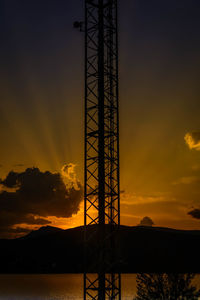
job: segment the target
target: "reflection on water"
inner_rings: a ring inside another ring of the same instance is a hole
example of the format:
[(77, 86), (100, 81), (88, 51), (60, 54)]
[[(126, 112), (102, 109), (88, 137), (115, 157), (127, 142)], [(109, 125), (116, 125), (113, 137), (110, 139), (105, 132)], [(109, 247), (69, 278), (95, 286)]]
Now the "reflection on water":
[[(72, 274), (61, 274), (57, 275), (0, 275), (0, 300), (76, 300), (83, 300), (83, 275), (81, 274), (76, 275)], [(122, 275), (122, 290), (123, 288), (122, 299), (125, 300), (133, 300), (133, 296), (136, 295), (136, 275), (133, 274), (129, 275)]]
[[(83, 275), (79, 274), (78, 275), (70, 274), (61, 274), (57, 275), (0, 275), (0, 300), (76, 300), (83, 300)], [(136, 274), (129, 274), (127, 275), (122, 275), (122, 300), (132, 300), (136, 297), (137, 291)], [(194, 285), (200, 287), (200, 277), (198, 274), (195, 278)], [(195, 300), (198, 298), (176, 298), (179, 299), (186, 299)], [(149, 298), (137, 298), (140, 299), (151, 299)], [(173, 298), (167, 298), (171, 300), (176, 300)], [(165, 299), (164, 297), (159, 299)], [(138, 276), (137, 280), (140, 278)], [(146, 286), (148, 289), (148, 284)]]
[(0, 275), (0, 300), (51, 300), (55, 299), (56, 300), (81, 299), (82, 291), (82, 275), (64, 275), (59, 275)]

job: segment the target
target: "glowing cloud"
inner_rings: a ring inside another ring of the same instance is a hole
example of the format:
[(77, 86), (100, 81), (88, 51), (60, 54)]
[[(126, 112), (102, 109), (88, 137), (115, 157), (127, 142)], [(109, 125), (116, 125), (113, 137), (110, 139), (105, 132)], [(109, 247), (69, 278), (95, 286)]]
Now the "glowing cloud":
[(78, 189), (78, 182), (75, 170), (76, 165), (72, 163), (68, 163), (70, 164), (64, 164), (64, 165), (61, 170), (61, 173), (63, 177), (64, 180), (65, 178), (65, 183), (68, 184), (72, 185), (75, 189)]
[(194, 132), (190, 132), (186, 134), (184, 138), (186, 143), (190, 149), (194, 149), (198, 151), (200, 151), (200, 132), (196, 132), (198, 131)]
[(24, 172), (18, 172), (10, 171), (4, 180), (1, 180), (0, 199), (0, 236), (9, 236), (12, 234), (19, 234), (19, 228), (21, 228), (23, 234), (24, 230), (31, 226), (38, 226), (51, 224), (53, 218), (58, 218), (69, 219), (78, 213), (79, 211), (82, 200), (82, 185), (77, 181), (77, 189), (73, 186), (66, 186), (60, 173), (43, 172), (36, 168), (27, 168)]
[(199, 182), (199, 177), (195, 176), (190, 176), (186, 177), (183, 177), (174, 182), (173, 181), (173, 185), (177, 185), (182, 184), (188, 185), (194, 183)]

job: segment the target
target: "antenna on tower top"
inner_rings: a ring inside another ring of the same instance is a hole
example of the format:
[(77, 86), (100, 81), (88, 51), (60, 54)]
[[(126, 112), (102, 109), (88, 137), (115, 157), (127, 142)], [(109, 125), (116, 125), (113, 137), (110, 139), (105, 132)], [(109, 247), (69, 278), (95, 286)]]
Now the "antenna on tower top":
[(73, 27), (76, 29), (80, 29), (81, 32), (84, 32), (83, 26), (84, 24), (84, 22), (76, 21), (73, 23)]

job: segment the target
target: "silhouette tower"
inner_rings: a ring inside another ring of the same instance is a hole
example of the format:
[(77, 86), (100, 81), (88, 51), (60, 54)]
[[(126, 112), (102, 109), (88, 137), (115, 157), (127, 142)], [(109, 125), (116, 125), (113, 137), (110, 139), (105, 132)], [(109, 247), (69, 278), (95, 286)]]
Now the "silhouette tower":
[(116, 273), (118, 256), (117, 251), (117, 233), (120, 223), (120, 196), (119, 173), (119, 121), (118, 88), (118, 25), (117, 0), (85, 0), (85, 22), (74, 25), (81, 28), (84, 26), (85, 38), (85, 140), (84, 207), (85, 249), (84, 297), (84, 300), (96, 299), (101, 300), (121, 300), (121, 281), (120, 274)]

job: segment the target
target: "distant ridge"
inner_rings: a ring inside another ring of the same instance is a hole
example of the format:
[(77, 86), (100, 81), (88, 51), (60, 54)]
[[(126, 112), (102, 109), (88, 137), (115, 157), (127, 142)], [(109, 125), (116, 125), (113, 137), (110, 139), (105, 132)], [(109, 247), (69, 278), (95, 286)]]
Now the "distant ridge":
[[(120, 226), (119, 232), (116, 235), (116, 254), (119, 263), (112, 271), (127, 273), (152, 272), (172, 272), (185, 273), (189, 272), (196, 273), (200, 273), (200, 262), (199, 258), (200, 248), (200, 231), (196, 230), (180, 230), (158, 227), (148, 227), (138, 226), (134, 227)], [(0, 247), (1, 251), (0, 262), (0, 273), (83, 273), (83, 267), (84, 231), (84, 226), (65, 230), (56, 227), (46, 226), (30, 233), (24, 237), (12, 240), (0, 240)], [(96, 243), (97, 239), (96, 231), (97, 225), (88, 227), (94, 233), (94, 237), (91, 241), (91, 246)], [(105, 230), (109, 230), (109, 225), (107, 225)], [(92, 262), (93, 257), (88, 257)]]
[(32, 231), (23, 237), (21, 238), (30, 238), (28, 239), (33, 238), (37, 238), (43, 236), (54, 234), (56, 234), (56, 233), (64, 231), (63, 229), (57, 227), (49, 226), (44, 226), (42, 227), (37, 230)]

